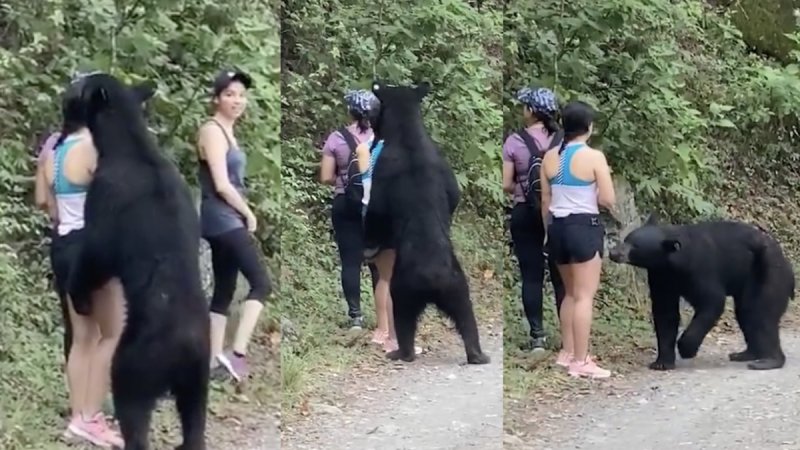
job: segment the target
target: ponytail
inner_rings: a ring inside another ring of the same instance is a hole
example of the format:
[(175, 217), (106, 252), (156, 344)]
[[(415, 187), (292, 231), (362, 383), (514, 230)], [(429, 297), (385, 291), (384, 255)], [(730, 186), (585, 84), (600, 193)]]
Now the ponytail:
[(362, 117), (357, 121), (357, 126), (360, 132), (363, 133), (370, 129), (371, 125), (369, 119), (366, 117)]
[(565, 132), (558, 152), (559, 155), (562, 154), (569, 142), (584, 133), (577, 131), (571, 131), (569, 132)]
[(541, 122), (546, 130), (550, 136), (553, 136), (561, 130), (561, 127), (558, 122), (556, 118), (556, 114), (546, 114), (535, 112), (534, 116), (538, 122)]

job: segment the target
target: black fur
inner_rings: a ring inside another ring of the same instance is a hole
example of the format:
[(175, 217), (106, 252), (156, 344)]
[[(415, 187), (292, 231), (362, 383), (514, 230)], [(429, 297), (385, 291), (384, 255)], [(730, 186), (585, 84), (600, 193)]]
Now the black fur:
[(421, 102), (430, 89), (426, 83), (416, 87), (388, 86), (376, 82), (372, 89), (381, 102), (380, 114), (374, 121), (376, 140), (383, 139), (385, 146), (376, 164), (373, 179), (370, 202), (365, 220), (365, 237), (368, 247), (393, 248), (397, 251), (390, 289), (399, 349), (386, 355), (392, 360), (402, 359), (409, 362), (415, 360), (414, 343), (418, 320), (428, 304), (433, 304), (453, 320), (464, 342), (468, 363), (485, 364), (491, 360), (481, 350), (478, 329), (471, 302), (467, 278), (455, 254), (450, 237), (452, 217), (460, 199), (460, 191), (454, 175), (443, 155), (429, 136), (422, 121)]
[(149, 448), (148, 437), (152, 412), (159, 397), (169, 391), (174, 395), (182, 424), (184, 450), (204, 450), (209, 370), (209, 324), (207, 303), (202, 290), (199, 263), (200, 226), (198, 216), (188, 187), (175, 166), (160, 153), (145, 125), (140, 101), (117, 80), (109, 75), (89, 75), (80, 94), (87, 106), (89, 128), (99, 155), (98, 166), (88, 190), (85, 208), (86, 240), (71, 278), (69, 291), (77, 312), (84, 314), (90, 313), (90, 293), (112, 278), (119, 278), (123, 286), (127, 305), (127, 321), (112, 363), (112, 389), (116, 413), (127, 450), (144, 450)]
[[(752, 225), (733, 221), (713, 221), (688, 225), (660, 225), (653, 214), (644, 225), (630, 233), (621, 244), (610, 251), (610, 260), (647, 269), (654, 324), (658, 343), (658, 357), (649, 367), (654, 370), (669, 370), (675, 367), (675, 344), (682, 358), (694, 358), (706, 335), (715, 325), (722, 314), (727, 296), (733, 296), (736, 318), (748, 347), (743, 351), (729, 354), (731, 361), (751, 361), (747, 367), (756, 371), (782, 368), (786, 359), (781, 347), (779, 335), (780, 321), (794, 295), (795, 279), (792, 266), (775, 240), (761, 228)], [(695, 315), (678, 340), (679, 300), (682, 296), (694, 309)]]

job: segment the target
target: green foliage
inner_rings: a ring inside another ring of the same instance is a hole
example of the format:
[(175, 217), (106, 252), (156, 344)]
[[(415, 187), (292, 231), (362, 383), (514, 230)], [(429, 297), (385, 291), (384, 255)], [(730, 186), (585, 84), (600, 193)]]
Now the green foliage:
[(788, 62), (792, 51), (797, 49), (795, 43), (784, 35), (793, 33), (796, 27), (795, 11), (800, 7), (800, 1), (794, 0), (737, 0), (730, 2), (733, 13), (731, 17), (732, 21), (741, 31), (744, 42), (757, 51), (777, 59)]
[(60, 125), (60, 95), (74, 70), (103, 69), (131, 82), (147, 79), (156, 83), (159, 89), (150, 107), (150, 122), (163, 149), (177, 162), (190, 184), (196, 185), (195, 133), (198, 126), (209, 114), (210, 82), (221, 67), (237, 66), (251, 73), (256, 86), (250, 91), (248, 109), (236, 133), (249, 155), (248, 185), (251, 203), (260, 219), (258, 237), (270, 257), (278, 251), (277, 230), (280, 200), (280, 153), (278, 133), (280, 116), (278, 17), (269, 3), (238, 0), (220, 3), (209, 0), (177, 1), (151, 0), (122, 1), (51, 0), (29, 1), (11, 0), (0, 3), (0, 116), (3, 124), (0, 147), (0, 244), (4, 249), (0, 254), (0, 338), (0, 391), (15, 395), (3, 395), (0, 404), (0, 448), (42, 448), (42, 434), (30, 433), (29, 424), (47, 423), (59, 426), (56, 407), (66, 405), (61, 372), (61, 330), (58, 303), (48, 283), (49, 265), (45, 241), (40, 232), (47, 222), (32, 206), (33, 147), (47, 131), (56, 131)]
[(715, 152), (708, 151), (719, 137), (737, 135), (745, 138), (749, 129), (790, 113), (790, 105), (796, 104), (796, 79), (791, 68), (778, 68), (745, 53), (740, 33), (723, 15), (716, 15), (704, 3), (695, 1), (627, 0), (562, 2), (554, 0), (534, 3), (514, 2), (507, 8), (505, 26), (506, 81), (505, 85), (506, 129), (514, 122), (512, 112), (519, 110), (511, 102), (513, 91), (525, 83), (553, 87), (564, 101), (579, 99), (589, 102), (599, 110), (593, 143), (607, 153), (612, 168), (633, 183), (644, 204), (658, 206), (667, 212), (684, 218), (715, 213), (716, 209), (704, 189), (721, 179)]
[[(282, 182), (287, 216), (282, 234), (284, 315), (301, 327), (299, 340), (285, 339), (282, 344), (283, 367), (298, 367), (284, 373), (284, 398), (290, 402), (296, 372), (316, 373), (323, 361), (315, 361), (315, 354), (328, 353), (326, 362), (348, 351), (339, 348), (329, 349), (338, 322), (345, 318), (345, 303), (340, 293), (339, 263), (330, 228), (330, 189), (318, 183), (319, 151), (329, 133), (349, 120), (342, 96), (349, 88), (368, 88), (375, 77), (395, 83), (430, 82), (433, 88), (423, 105), (426, 125), (433, 137), (441, 146), (455, 170), (465, 197), (460, 211), (488, 211), (497, 233), (502, 229), (499, 224), (499, 204), (504, 201), (499, 179), (501, 114), (498, 105), (502, 79), (501, 18), (500, 7), (479, 9), (462, 0), (402, 2), (353, 0), (313, 1), (288, 0), (284, 3), (282, 25), (282, 92), (284, 103), (282, 114)], [(365, 278), (362, 290), (362, 305), (367, 312), (372, 304)]]

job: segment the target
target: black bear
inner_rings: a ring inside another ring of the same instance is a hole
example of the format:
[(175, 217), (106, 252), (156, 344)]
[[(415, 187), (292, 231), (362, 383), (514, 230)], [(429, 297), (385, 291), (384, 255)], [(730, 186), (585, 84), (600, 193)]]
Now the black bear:
[(469, 364), (487, 364), (491, 359), (481, 351), (478, 329), (471, 301), (467, 278), (455, 254), (450, 235), (453, 214), (459, 202), (460, 192), (455, 176), (441, 152), (429, 136), (422, 120), (421, 103), (431, 88), (426, 84), (415, 86), (388, 86), (376, 81), (372, 88), (381, 105), (379, 113), (372, 119), (376, 142), (383, 139), (384, 147), (375, 164), (370, 199), (365, 218), (365, 241), (368, 247), (395, 249), (396, 257), (390, 287), (399, 350), (386, 354), (390, 359), (410, 362), (415, 359), (414, 342), (418, 320), (428, 304), (432, 304), (453, 320), (463, 340)]
[(152, 412), (159, 397), (169, 391), (174, 395), (182, 427), (183, 442), (179, 449), (204, 450), (209, 371), (209, 323), (206, 300), (202, 289), (199, 265), (200, 228), (198, 215), (188, 187), (175, 166), (160, 152), (146, 126), (141, 103), (126, 86), (112, 76), (102, 73), (87, 76), (83, 81), (81, 97), (85, 103), (87, 124), (98, 152), (98, 166), (88, 190), (85, 206), (86, 240), (76, 262), (69, 284), (69, 292), (78, 313), (89, 314), (91, 292), (112, 278), (118, 278), (123, 286), (127, 309), (126, 324), (112, 361), (111, 382), (115, 411), (127, 450), (145, 450), (149, 448), (148, 436)]
[(651, 215), (644, 225), (629, 233), (621, 243), (608, 253), (612, 261), (646, 269), (658, 349), (657, 359), (648, 366), (654, 370), (669, 370), (675, 368), (675, 349), (680, 319), (678, 302), (682, 296), (694, 309), (694, 316), (677, 342), (677, 348), (682, 358), (694, 358), (706, 335), (715, 325), (723, 312), (727, 295), (733, 297), (736, 319), (746, 342), (746, 350), (729, 354), (730, 361), (751, 361), (747, 367), (754, 370), (780, 369), (786, 363), (779, 336), (780, 321), (794, 295), (795, 278), (792, 265), (785, 256), (779, 244), (761, 228), (741, 222), (720, 220), (687, 225), (659, 224), (656, 215)]
[[(63, 348), (65, 363), (67, 362), (72, 344), (72, 328), (69, 316), (66, 297), (60, 296), (61, 303), (62, 323), (64, 327), (63, 344), (64, 342)], [(156, 86), (152, 82), (147, 81), (135, 85), (130, 88), (134, 98), (138, 101), (145, 107), (147, 102), (155, 93)], [(49, 228), (46, 232), (51, 232)]]

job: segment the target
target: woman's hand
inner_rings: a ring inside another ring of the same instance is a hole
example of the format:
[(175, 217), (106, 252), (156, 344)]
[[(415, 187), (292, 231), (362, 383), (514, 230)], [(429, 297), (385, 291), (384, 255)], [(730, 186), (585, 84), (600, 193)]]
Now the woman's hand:
[(247, 228), (249, 232), (253, 233), (256, 231), (257, 227), (257, 220), (256, 216), (251, 212), (253, 211), (248, 211), (248, 213), (245, 217), (246, 223)]

